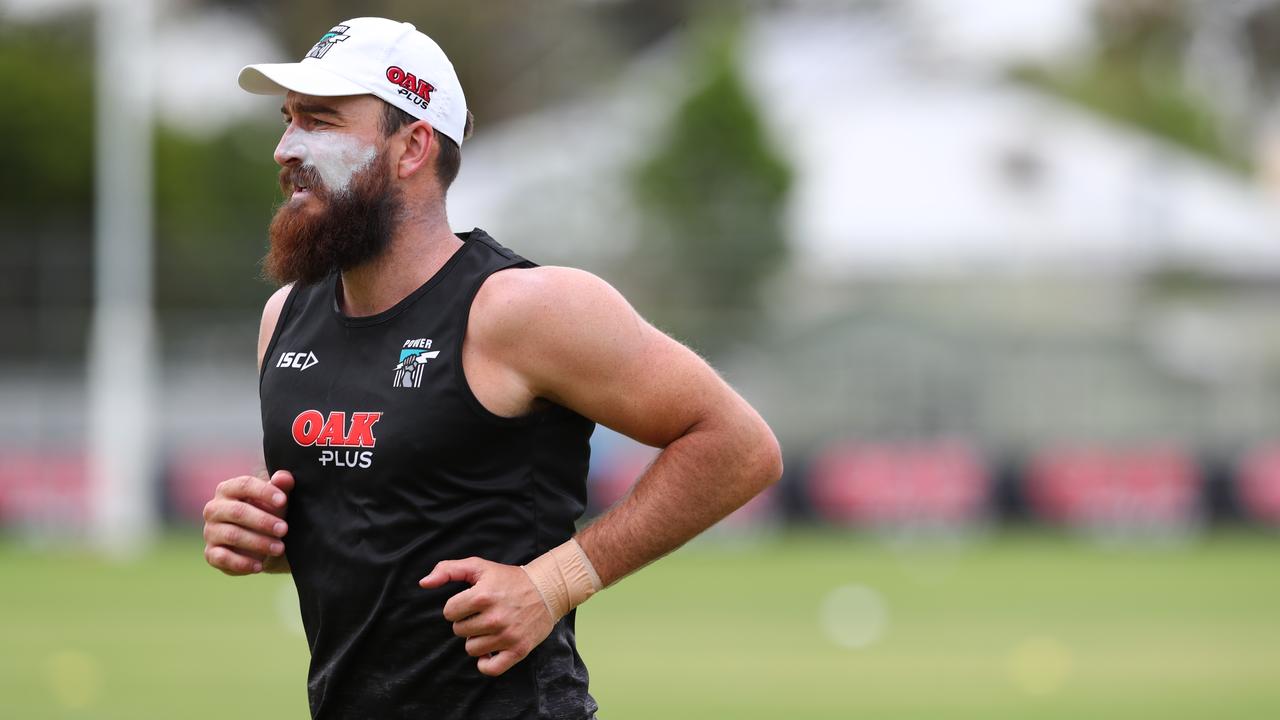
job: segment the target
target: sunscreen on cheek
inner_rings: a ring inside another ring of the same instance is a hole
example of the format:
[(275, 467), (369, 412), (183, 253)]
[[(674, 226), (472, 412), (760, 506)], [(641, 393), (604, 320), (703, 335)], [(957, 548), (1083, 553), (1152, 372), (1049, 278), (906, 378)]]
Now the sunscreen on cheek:
[(282, 153), (298, 158), (304, 167), (310, 167), (316, 170), (327, 189), (336, 194), (347, 193), (352, 177), (370, 164), (377, 154), (375, 147), (356, 138), (335, 132), (315, 132), (294, 128), (280, 147)]

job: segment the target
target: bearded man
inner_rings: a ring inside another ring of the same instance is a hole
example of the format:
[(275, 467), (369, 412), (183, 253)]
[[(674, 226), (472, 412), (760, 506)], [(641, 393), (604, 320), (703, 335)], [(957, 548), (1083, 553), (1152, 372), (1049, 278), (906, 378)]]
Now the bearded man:
[[(298, 63), (247, 66), (238, 80), (249, 92), (282, 94), (284, 130), (275, 154), (285, 199), (272, 222), (265, 271), (283, 286), (265, 304), (258, 345), (266, 473), (225, 480), (205, 509), (206, 562), (230, 575), (291, 571), (312, 656), (307, 686), (314, 718), (592, 718), (597, 710), (575, 642), (573, 609), (597, 592), (689, 540), (772, 483), (782, 473), (778, 443), (761, 417), (692, 352), (649, 325), (605, 281), (579, 270), (533, 265), (478, 229), (455, 235), (446, 217), (446, 191), (456, 176), (472, 117), (452, 65), (438, 45), (411, 25), (378, 18), (357, 18), (336, 26)], [(588, 441), (596, 422), (663, 450), (625, 497), (580, 533), (574, 528), (585, 507)]]

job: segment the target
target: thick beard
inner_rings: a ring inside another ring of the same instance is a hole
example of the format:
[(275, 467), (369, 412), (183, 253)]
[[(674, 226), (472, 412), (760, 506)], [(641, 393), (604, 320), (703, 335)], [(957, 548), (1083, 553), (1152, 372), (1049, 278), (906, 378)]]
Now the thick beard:
[(369, 166), (358, 172), (345, 192), (332, 194), (322, 187), (317, 173), (309, 167), (285, 167), (280, 174), (281, 187), (288, 193), (295, 178), (302, 181), (322, 207), (318, 209), (302, 209), (287, 201), (278, 207), (270, 225), (270, 250), (263, 260), (263, 275), (281, 285), (293, 282), (306, 285), (318, 282), (334, 272), (355, 268), (379, 256), (388, 246), (403, 205), (400, 192), (393, 188), (384, 163), (385, 159), (381, 152)]

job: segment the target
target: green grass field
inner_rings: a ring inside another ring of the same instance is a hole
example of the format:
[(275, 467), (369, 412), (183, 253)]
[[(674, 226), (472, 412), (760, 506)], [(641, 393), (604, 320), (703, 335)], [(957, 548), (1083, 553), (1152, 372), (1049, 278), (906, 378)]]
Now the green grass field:
[[(952, 549), (898, 549), (866, 538), (807, 534), (746, 544), (700, 543), (664, 560), (592, 600), (579, 614), (579, 637), (603, 720), (663, 718), (1280, 718), (1280, 537), (1219, 535), (1172, 549), (1118, 550), (1075, 539), (1028, 535), (997, 536)], [(195, 532), (169, 538), (141, 563), (117, 566), (75, 553), (31, 550), (12, 541), (0, 543), (0, 718), (22, 720), (50, 718), (141, 719), (305, 718), (306, 649), (287, 577), (226, 578), (204, 566)]]

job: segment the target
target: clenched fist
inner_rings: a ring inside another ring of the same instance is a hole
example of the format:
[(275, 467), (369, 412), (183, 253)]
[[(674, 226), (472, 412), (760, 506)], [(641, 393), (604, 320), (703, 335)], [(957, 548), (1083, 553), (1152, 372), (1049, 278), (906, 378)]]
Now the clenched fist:
[(465, 648), (468, 654), (477, 658), (477, 668), (483, 674), (491, 676), (501, 675), (524, 658), (549, 635), (557, 619), (552, 617), (538, 590), (522, 568), (474, 558), (442, 561), (418, 583), (424, 588), (435, 588), (451, 582), (466, 582), (472, 586), (449, 599), (443, 609), (444, 619), (452, 622), (455, 635), (466, 639)]
[(262, 572), (289, 572), (283, 539), (289, 529), (285, 520), (288, 496), (294, 485), (294, 478), (288, 471), (280, 470), (267, 480), (264, 476), (238, 476), (218, 484), (214, 498), (204, 506), (205, 559), (212, 566), (229, 575), (244, 575)]

